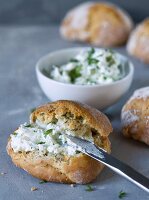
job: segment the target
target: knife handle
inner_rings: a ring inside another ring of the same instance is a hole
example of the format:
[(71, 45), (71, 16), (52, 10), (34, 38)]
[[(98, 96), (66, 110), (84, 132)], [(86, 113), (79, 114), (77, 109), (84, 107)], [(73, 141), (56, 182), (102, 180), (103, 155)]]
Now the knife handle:
[(90, 156), (106, 165), (107, 166), (120, 175), (124, 177), (136, 185), (144, 190), (149, 193), (149, 179), (138, 172), (128, 165), (117, 159), (111, 155), (100, 149), (98, 149), (101, 154), (101, 150), (102, 151), (103, 157), (102, 159), (100, 156), (94, 155), (89, 153)]

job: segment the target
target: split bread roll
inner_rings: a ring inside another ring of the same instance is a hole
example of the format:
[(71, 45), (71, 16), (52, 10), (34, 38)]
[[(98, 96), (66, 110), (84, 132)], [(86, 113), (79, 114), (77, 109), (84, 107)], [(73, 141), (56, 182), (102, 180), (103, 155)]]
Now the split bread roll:
[(102, 170), (104, 165), (75, 149), (68, 144), (68, 140), (65, 134), (69, 134), (75, 136), (83, 138), (92, 142), (98, 146), (104, 149), (110, 154), (110, 144), (108, 136), (112, 131), (112, 127), (109, 121), (105, 115), (99, 111), (86, 105), (71, 101), (65, 100), (62, 100), (46, 104), (36, 109), (30, 116), (30, 124), (26, 124), (22, 125), (10, 136), (7, 147), (7, 151), (15, 165), (25, 170), (32, 175), (42, 180), (58, 182), (69, 183), (77, 183), (84, 184), (93, 181)]
[(146, 63), (149, 63), (149, 18), (147, 18), (135, 28), (130, 37), (128, 41), (127, 48), (127, 50), (129, 53), (130, 54), (137, 58)]
[(124, 136), (132, 138), (136, 140), (138, 140), (147, 144), (148, 146), (149, 144), (149, 87), (144, 87), (146, 88), (143, 88), (136, 90), (132, 96), (127, 102), (124, 106), (122, 110), (121, 116), (123, 132)]
[(109, 47), (116, 46), (124, 44), (127, 40), (130, 33), (132, 29), (133, 25), (132, 19), (130, 17), (127, 13), (115, 5), (108, 3), (88, 2), (79, 5), (68, 12), (63, 20), (60, 28), (60, 32), (63, 37), (69, 40), (87, 42), (98, 46)]

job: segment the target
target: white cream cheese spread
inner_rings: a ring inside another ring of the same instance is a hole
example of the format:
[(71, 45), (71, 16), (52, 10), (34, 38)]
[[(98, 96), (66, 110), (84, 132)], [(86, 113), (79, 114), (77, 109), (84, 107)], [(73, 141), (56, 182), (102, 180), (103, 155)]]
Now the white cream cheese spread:
[(80, 85), (97, 85), (110, 83), (114, 82), (123, 78), (125, 74), (124, 70), (125, 62), (120, 55), (115, 52), (111, 50), (105, 49), (96, 49), (93, 48), (85, 50), (82, 51), (67, 63), (63, 65), (59, 66), (53, 65), (51, 70), (50, 73), (50, 78), (57, 81), (65, 83), (70, 83)]
[[(39, 153), (39, 155), (52, 154), (63, 154), (71, 156), (76, 154), (77, 152), (78, 154), (77, 148), (68, 144), (68, 139), (65, 134), (75, 135), (73, 131), (68, 130), (64, 125), (63, 120), (60, 120), (56, 123), (42, 124), (41, 122), (37, 121), (33, 124), (27, 124), (27, 123), (20, 125), (20, 127), (12, 134), (11, 135), (11, 147), (13, 148), (14, 152), (20, 152), (24, 151), (27, 152), (31, 152), (35, 151)], [(92, 140), (92, 135), (91, 132), (88, 136), (87, 140)]]

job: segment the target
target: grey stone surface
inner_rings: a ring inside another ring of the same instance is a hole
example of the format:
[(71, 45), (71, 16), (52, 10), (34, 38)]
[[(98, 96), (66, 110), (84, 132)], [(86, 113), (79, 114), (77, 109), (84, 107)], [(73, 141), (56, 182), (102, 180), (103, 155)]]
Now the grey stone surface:
[[(86, 186), (78, 185), (73, 188), (68, 185), (63, 184), (49, 183), (39, 184), (39, 180), (29, 175), (21, 169), (15, 167), (12, 163), (6, 152), (6, 144), (10, 133), (16, 129), (20, 123), (27, 121), (30, 113), (30, 109), (49, 101), (44, 95), (38, 85), (35, 74), (35, 64), (40, 57), (47, 53), (58, 49), (83, 45), (81, 44), (68, 42), (61, 39), (58, 32), (58, 27), (54, 26), (49, 27), (31, 26), (26, 26), (16, 27), (18, 26), (4, 27), (0, 26), (0, 31), (0, 173), (5, 172), (6, 174), (0, 176), (0, 200), (43, 200), (58, 199), (67, 200), (83, 200), (99, 199), (106, 200), (117, 200), (119, 191), (123, 190), (128, 193), (126, 199), (131, 200), (147, 200), (149, 197), (145, 192), (123, 178), (117, 175), (106, 167), (102, 173), (92, 185), (95, 187), (95, 191), (91, 192), (85, 191)], [(135, 65), (135, 74), (132, 86), (128, 93), (116, 104), (107, 110), (105, 111), (109, 116), (112, 122), (115, 131), (110, 136), (112, 144), (112, 154), (123, 161), (129, 164), (142, 173), (147, 176), (149, 176), (149, 150), (147, 146), (138, 142), (126, 139), (121, 135), (120, 116), (121, 107), (132, 93), (134, 89), (143, 86), (149, 85), (149, 66), (143, 64), (135, 59), (130, 58)], [(116, 48), (121, 54), (127, 55), (124, 47)], [(31, 193), (31, 187), (35, 186), (40, 189)]]
[[(0, 0), (0, 23), (3, 24), (25, 24), (23, 25), (30, 24), (43, 24), (59, 23), (62, 19), (67, 11), (80, 3), (85, 2), (90, 0)], [(116, 4), (123, 8), (130, 13), (130, 14), (136, 22), (143, 20), (144, 18), (148, 16), (149, 1), (147, 0), (140, 0), (142, 1), (136, 0), (110, 0), (108, 1), (114, 3)], [(106, 1), (108, 0), (100, 0), (102, 1)]]

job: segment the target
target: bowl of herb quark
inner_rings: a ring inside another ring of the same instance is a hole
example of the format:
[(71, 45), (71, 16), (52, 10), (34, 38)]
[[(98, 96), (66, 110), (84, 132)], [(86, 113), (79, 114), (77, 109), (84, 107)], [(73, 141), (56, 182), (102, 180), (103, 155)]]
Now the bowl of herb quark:
[(133, 64), (124, 56), (110, 49), (93, 48), (85, 47), (83, 48), (73, 48), (65, 49), (53, 52), (43, 57), (37, 62), (36, 69), (37, 78), (40, 86), (43, 91), (48, 98), (52, 101), (61, 99), (74, 100), (82, 102), (90, 105), (95, 107), (99, 109), (103, 109), (109, 107), (120, 99), (126, 92), (129, 88), (132, 82), (134, 70)]

